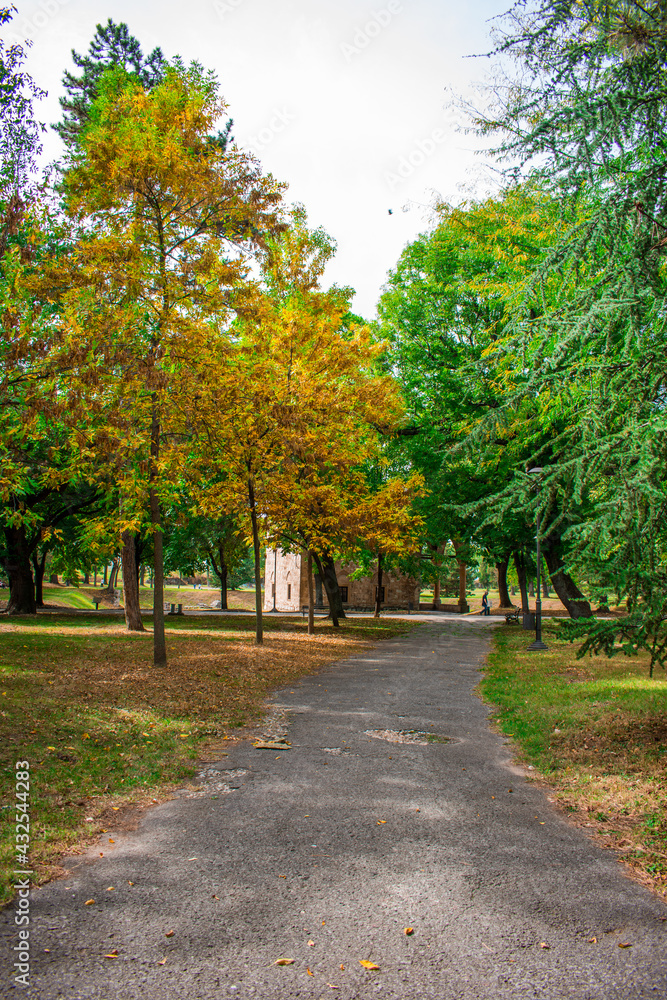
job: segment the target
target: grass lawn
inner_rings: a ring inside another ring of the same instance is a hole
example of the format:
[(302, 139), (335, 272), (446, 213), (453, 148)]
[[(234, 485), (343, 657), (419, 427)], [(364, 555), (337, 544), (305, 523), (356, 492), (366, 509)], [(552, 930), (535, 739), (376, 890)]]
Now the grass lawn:
[(9, 899), (14, 856), (16, 821), (14, 786), (16, 761), (30, 762), (30, 859), (36, 882), (43, 882), (55, 871), (59, 854), (90, 842), (107, 824), (114, 810), (162, 796), (194, 775), (197, 758), (218, 759), (236, 728), (261, 717), (263, 701), (273, 688), (287, 684), (375, 641), (409, 631), (414, 624), (390, 619), (353, 619), (334, 630), (329, 622), (317, 619), (315, 636), (308, 637), (303, 619), (272, 617), (265, 619), (265, 646), (253, 646), (254, 618), (192, 617), (167, 619), (168, 668), (152, 667), (152, 632), (128, 633), (118, 616), (100, 615), (49, 615), (0, 620), (0, 780), (3, 800), (0, 815), (1, 904)]
[[(43, 589), (44, 604), (48, 607), (88, 610), (94, 610), (93, 598), (102, 596), (99, 588), (82, 584), (78, 587), (56, 585), (45, 583)], [(180, 587), (167, 585), (164, 589), (164, 601), (177, 604), (181, 603), (186, 608), (210, 608), (212, 603), (220, 600), (220, 589), (215, 587), (196, 589), (184, 585)], [(254, 590), (228, 591), (228, 605), (231, 610), (254, 610), (255, 595)], [(140, 605), (142, 609), (151, 610), (153, 605), (153, 590), (143, 585), (140, 589)], [(9, 598), (9, 588), (0, 588), (0, 606), (4, 608)], [(111, 607), (113, 601), (106, 599), (100, 608)], [(119, 579), (118, 589), (122, 605), (122, 583)]]
[(485, 700), (497, 706), (497, 722), (501, 730), (512, 737), (525, 764), (533, 765), (553, 790), (552, 798), (576, 822), (604, 846), (617, 848), (639, 878), (667, 897), (667, 679), (659, 667), (653, 679), (648, 678), (648, 658), (596, 657), (576, 660), (576, 647), (559, 639), (556, 624), (546, 623), (544, 637), (550, 649), (542, 653), (525, 651), (533, 635), (513, 625), (494, 629), (494, 646), (480, 690)]

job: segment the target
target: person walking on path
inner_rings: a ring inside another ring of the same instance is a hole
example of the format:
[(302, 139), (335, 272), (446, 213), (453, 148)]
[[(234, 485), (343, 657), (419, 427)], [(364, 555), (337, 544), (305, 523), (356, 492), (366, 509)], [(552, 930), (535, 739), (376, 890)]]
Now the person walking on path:
[(488, 596), (488, 590), (486, 590), (482, 596), (482, 615), (486, 616), (490, 615), (490, 604)]

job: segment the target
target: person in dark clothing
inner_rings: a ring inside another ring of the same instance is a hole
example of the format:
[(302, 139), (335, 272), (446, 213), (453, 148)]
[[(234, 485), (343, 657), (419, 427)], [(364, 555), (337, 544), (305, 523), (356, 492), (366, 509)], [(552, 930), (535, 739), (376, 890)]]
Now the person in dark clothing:
[(482, 615), (486, 616), (490, 615), (490, 604), (488, 596), (488, 590), (486, 590), (482, 597)]

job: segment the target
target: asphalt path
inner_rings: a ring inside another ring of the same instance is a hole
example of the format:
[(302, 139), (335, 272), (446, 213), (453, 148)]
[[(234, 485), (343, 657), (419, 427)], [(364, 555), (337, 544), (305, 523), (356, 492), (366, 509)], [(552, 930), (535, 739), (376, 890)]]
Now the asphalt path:
[[(278, 692), (263, 734), (269, 742), (289, 741), (290, 749), (255, 748), (250, 740), (235, 744), (221, 761), (202, 766), (199, 785), (147, 811), (136, 832), (108, 831), (86, 856), (70, 863), (71, 873), (31, 894), (31, 986), (13, 985), (10, 958), (1, 995), (84, 1000), (210, 1000), (231, 997), (276, 1000), (331, 997), (394, 1000), (491, 1000), (534, 998), (603, 1000), (667, 997), (667, 907), (627, 876), (613, 853), (600, 850), (554, 811), (543, 791), (511, 763), (509, 746), (488, 724), (488, 709), (473, 693), (490, 639), (489, 623), (479, 619), (422, 623), (411, 635), (380, 643)], [(16, 942), (13, 908), (2, 913), (6, 956)]]

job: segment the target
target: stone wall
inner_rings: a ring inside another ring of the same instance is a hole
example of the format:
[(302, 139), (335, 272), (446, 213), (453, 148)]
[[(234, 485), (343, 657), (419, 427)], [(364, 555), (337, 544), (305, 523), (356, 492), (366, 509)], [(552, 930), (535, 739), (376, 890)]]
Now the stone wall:
[[(274, 561), (276, 565), (277, 584), (276, 589), (276, 611), (298, 611), (308, 603), (307, 560), (299, 553), (284, 553), (279, 549), (276, 561), (273, 549), (267, 549), (265, 565), (265, 588), (264, 611), (271, 611), (273, 607)], [(377, 570), (371, 576), (355, 579), (350, 578), (355, 564), (343, 564), (336, 562), (336, 569), (339, 586), (348, 589), (344, 607), (371, 607), (375, 605), (377, 585)], [(406, 609), (411, 603), (413, 611), (419, 607), (419, 583), (414, 578), (383, 572), (384, 601), (382, 607)], [(324, 600), (327, 607), (326, 595), (324, 591)]]

